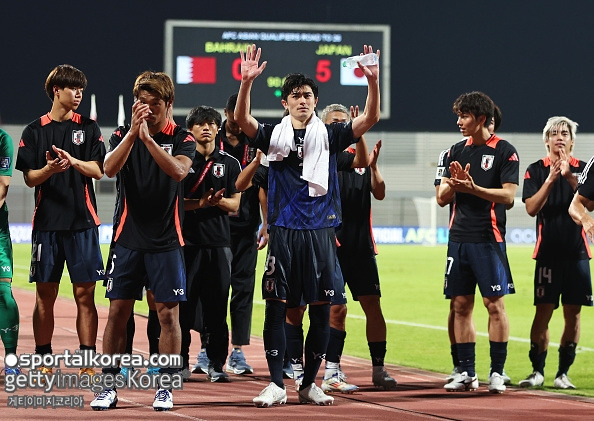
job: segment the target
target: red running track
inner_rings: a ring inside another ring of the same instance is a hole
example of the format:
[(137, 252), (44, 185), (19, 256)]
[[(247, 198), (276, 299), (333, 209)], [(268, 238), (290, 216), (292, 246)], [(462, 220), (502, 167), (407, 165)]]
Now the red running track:
[[(254, 374), (246, 376), (230, 375), (230, 383), (210, 383), (204, 375), (192, 375), (191, 379), (183, 384), (183, 390), (174, 391), (174, 409), (167, 412), (155, 412), (152, 408), (154, 392), (150, 390), (122, 389), (118, 391), (119, 402), (116, 409), (105, 411), (94, 411), (88, 406), (94, 395), (87, 389), (54, 389), (44, 396), (83, 396), (84, 404), (83, 408), (14, 408), (7, 405), (15, 400), (14, 395), (45, 395), (40, 389), (22, 389), (12, 394), (4, 391), (4, 378), (1, 379), (3, 391), (0, 395), (0, 420), (7, 420), (108, 420), (147, 419), (174, 420), (278, 420), (284, 417), (291, 420), (321, 418), (347, 420), (526, 420), (594, 420), (594, 399), (573, 397), (562, 394), (509, 387), (505, 394), (497, 395), (488, 393), (485, 383), (475, 392), (449, 393), (443, 389), (445, 375), (391, 365), (386, 368), (400, 383), (395, 391), (379, 391), (373, 388), (371, 381), (371, 364), (369, 360), (345, 356), (342, 360), (343, 369), (349, 377), (349, 381), (360, 386), (359, 392), (349, 395), (335, 394), (335, 405), (324, 407), (299, 404), (292, 380), (286, 380), (288, 401), (286, 405), (269, 408), (256, 408), (251, 401), (269, 382), (261, 338), (252, 337), (252, 345), (243, 348), (248, 361), (255, 369)], [(73, 301), (59, 298), (55, 307), (55, 328), (53, 340), (53, 353), (61, 353), (65, 348), (73, 352), (78, 346), (75, 324), (76, 307)], [(32, 313), (34, 304), (34, 292), (15, 289), (14, 294), (19, 306), (21, 315), (19, 353), (33, 353)], [(146, 338), (146, 318), (136, 316), (135, 353), (148, 355), (148, 342)], [(97, 346), (100, 352), (103, 331), (107, 318), (107, 308), (100, 307), (99, 312), (99, 335)], [(193, 345), (191, 353), (195, 355), (199, 349)], [(63, 367), (62, 372), (76, 372)]]

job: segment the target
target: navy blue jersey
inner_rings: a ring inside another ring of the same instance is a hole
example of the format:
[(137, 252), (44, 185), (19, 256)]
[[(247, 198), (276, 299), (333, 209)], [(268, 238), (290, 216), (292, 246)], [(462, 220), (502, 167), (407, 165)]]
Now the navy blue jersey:
[[(560, 176), (555, 182), (542, 209), (538, 213), (536, 219), (536, 228), (537, 240), (532, 258), (539, 260), (578, 260), (591, 258), (590, 251), (583, 228), (575, 223), (568, 213), (568, 209), (574, 195), (573, 189), (569, 183), (564, 177)], [(524, 177), (522, 200), (524, 202), (538, 192), (545, 182), (550, 172), (551, 161), (548, 156), (533, 163), (528, 167)], [(572, 156), (569, 162), (571, 172), (578, 178), (587, 163)]]
[[(251, 187), (242, 192), (238, 211), (229, 215), (230, 224), (233, 231), (242, 230), (255, 231), (261, 222), (260, 214), (259, 189), (253, 182)], [(219, 141), (226, 152), (238, 160), (241, 165), (242, 170), (253, 161), (256, 155), (257, 149), (249, 145), (249, 141), (243, 132), (237, 135), (239, 142), (234, 146), (229, 142), (226, 136), (225, 125), (224, 121), (219, 132)]]
[[(485, 145), (473, 145), (472, 137), (461, 141), (452, 146), (449, 151), (448, 162), (458, 161), (464, 169), (470, 163), (470, 174), (476, 185), (486, 188), (501, 188), (504, 183), (519, 184), (519, 159), (516, 149), (508, 142), (492, 134)], [(472, 194), (457, 192), (454, 200), (453, 215), (451, 219), (449, 237), (450, 241), (459, 242), (504, 242), (506, 225), (506, 205), (488, 201)], [(443, 176), (450, 179), (449, 165), (444, 170)]]
[[(315, 197), (309, 197), (308, 182), (301, 178), (303, 161), (302, 152), (305, 129), (294, 130), (296, 151), (291, 151), (287, 157), (281, 161), (273, 161), (269, 163), (268, 214), (268, 221), (269, 225), (281, 226), (289, 229), (306, 230), (334, 227), (340, 225), (341, 215), (336, 156), (337, 152), (343, 150), (356, 141), (353, 137), (351, 123), (334, 123), (326, 126), (328, 131), (329, 149), (329, 178), (327, 194)], [(260, 125), (257, 134), (251, 143), (267, 154), (274, 125)]]
[[(184, 198), (199, 199), (212, 188), (215, 193), (225, 187), (224, 197), (229, 197), (236, 192), (235, 183), (241, 170), (239, 161), (225, 152), (220, 150), (217, 144), (208, 161), (200, 153), (196, 153), (189, 173), (184, 182)], [(216, 206), (210, 206), (203, 208), (186, 211), (183, 226), (183, 234), (186, 244), (204, 247), (230, 247), (230, 233), (229, 214)]]
[[(183, 191), (181, 182), (177, 182), (164, 172), (156, 162), (145, 145), (140, 139), (136, 139), (128, 157), (118, 174), (119, 192), (117, 199), (116, 209), (121, 213), (114, 236), (114, 241), (131, 250), (160, 252), (172, 250), (183, 246), (182, 230), (183, 212)], [(192, 134), (169, 121), (162, 131), (153, 136), (154, 141), (162, 148), (173, 156), (183, 155), (193, 160), (195, 152), (195, 140)], [(119, 144), (128, 132), (129, 127), (118, 127), (110, 138), (111, 151)]]
[[(19, 145), (16, 166), (19, 171), (38, 170), (47, 165), (46, 154), (48, 150), (53, 159), (58, 157), (52, 148), (52, 144), (66, 151), (74, 158), (84, 161), (94, 161), (103, 162), (106, 153), (102, 135), (96, 121), (73, 112), (71, 119), (61, 122), (52, 120), (48, 113), (27, 125), (24, 130)], [(85, 176), (72, 167), (63, 172), (52, 174), (46, 181), (35, 187), (35, 209), (33, 215), (33, 229), (42, 231), (83, 230), (98, 226), (100, 222), (97, 213), (97, 207), (92, 178)]]

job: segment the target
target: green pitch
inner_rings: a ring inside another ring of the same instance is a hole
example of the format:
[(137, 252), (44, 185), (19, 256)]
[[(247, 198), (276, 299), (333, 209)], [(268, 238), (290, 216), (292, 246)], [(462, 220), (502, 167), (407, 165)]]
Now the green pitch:
[[(449, 342), (446, 327), (449, 304), (442, 294), (446, 250), (445, 246), (380, 245), (378, 259), (382, 291), (382, 307), (388, 330), (388, 351), (385, 362), (429, 370), (446, 374), (452, 370)], [(515, 384), (532, 371), (528, 357), (530, 329), (534, 312), (532, 301), (532, 281), (534, 262), (531, 258), (533, 248), (529, 246), (508, 246), (508, 253), (517, 294), (506, 297), (506, 307), (510, 324), (510, 335), (506, 371)], [(585, 307), (582, 312), (582, 333), (575, 362), (568, 375), (579, 389), (568, 393), (590, 396), (594, 396), (594, 332), (594, 309)], [(365, 331), (365, 318), (359, 304), (353, 301), (348, 291), (347, 335), (344, 354), (369, 358)], [(475, 324), (477, 332), (477, 370), (480, 380), (487, 380), (490, 360), (489, 356), (486, 313), (479, 295), (475, 304)], [(551, 389), (557, 367), (558, 345), (563, 325), (562, 309), (556, 310), (550, 324), (550, 345), (545, 373), (545, 389)], [(27, 281), (30, 258), (30, 244), (14, 244), (15, 275), (14, 287), (34, 289)], [(260, 297), (260, 280), (264, 265), (265, 253), (261, 252), (257, 269), (255, 301), (253, 316), (252, 333), (261, 337), (264, 315), (264, 303)], [(60, 293), (64, 297), (73, 297), (66, 271)], [(97, 284), (96, 300), (97, 304), (108, 306), (102, 285)], [(135, 311), (140, 314), (147, 314), (146, 302), (137, 302)]]

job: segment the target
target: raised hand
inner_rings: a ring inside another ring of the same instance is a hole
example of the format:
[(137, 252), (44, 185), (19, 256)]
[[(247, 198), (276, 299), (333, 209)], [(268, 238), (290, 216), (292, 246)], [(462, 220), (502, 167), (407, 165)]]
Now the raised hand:
[(382, 144), (382, 140), (380, 138), (376, 144), (370, 154), (370, 167), (375, 167), (377, 164), (377, 162)]
[(266, 66), (267, 61), (262, 62), (262, 64), (258, 64), (261, 54), (261, 48), (256, 48), (256, 44), (251, 44), (253, 45), (247, 47), (246, 52), (240, 51), (241, 63), (241, 69), (242, 81), (252, 81), (262, 73)]
[[(379, 76), (379, 63), (376, 65), (363, 66), (359, 61), (358, 65), (368, 79), (377, 80)], [(364, 45), (364, 50), (363, 54), (368, 54), (373, 53), (373, 49), (371, 45)], [(379, 60), (380, 54), (380, 50), (377, 50), (376, 53)]]
[(567, 178), (572, 176), (574, 174), (572, 174), (569, 162), (569, 158), (565, 152), (566, 151), (562, 148), (559, 149), (560, 167), (560, 172), (563, 177)]

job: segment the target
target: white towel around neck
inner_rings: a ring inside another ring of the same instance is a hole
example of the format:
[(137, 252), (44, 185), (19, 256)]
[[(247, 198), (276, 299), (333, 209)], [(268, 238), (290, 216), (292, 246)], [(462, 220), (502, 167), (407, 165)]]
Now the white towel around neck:
[[(328, 132), (325, 124), (314, 114), (306, 126), (306, 130), (303, 142), (303, 164), (302, 179), (308, 181), (309, 193), (310, 198), (325, 195), (328, 189), (329, 163), (329, 147)], [(291, 150), (296, 151), (294, 136), (294, 130), (292, 125), (290, 116), (285, 116), (278, 125), (275, 126), (272, 133), (267, 157), (268, 161), (280, 161), (289, 155)]]

